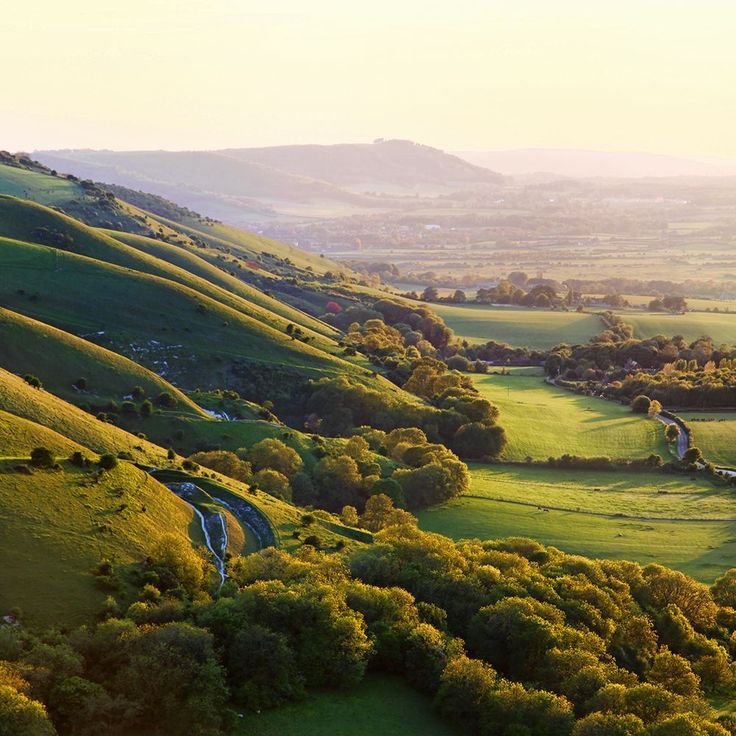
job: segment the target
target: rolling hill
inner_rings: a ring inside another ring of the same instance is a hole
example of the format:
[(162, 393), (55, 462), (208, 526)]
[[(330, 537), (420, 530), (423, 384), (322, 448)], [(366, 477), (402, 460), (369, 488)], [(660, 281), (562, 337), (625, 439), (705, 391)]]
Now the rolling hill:
[(391, 197), (430, 195), (504, 182), (500, 175), (434, 148), (400, 140), (379, 140), (371, 144), (312, 145), (233, 149), (214, 151), (132, 151), (128, 152), (81, 150), (39, 151), (33, 155), (44, 164), (82, 177), (135, 189), (142, 189), (171, 199), (210, 216), (236, 224), (268, 219), (278, 216), (346, 214), (387, 208), (392, 205)]

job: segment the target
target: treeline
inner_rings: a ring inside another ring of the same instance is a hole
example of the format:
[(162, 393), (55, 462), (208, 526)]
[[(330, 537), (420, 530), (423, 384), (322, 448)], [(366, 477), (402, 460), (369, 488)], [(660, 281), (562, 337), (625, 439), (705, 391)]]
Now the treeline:
[(220, 450), (197, 452), (184, 461), (184, 470), (196, 471), (200, 465), (212, 469), (274, 496), (301, 506), (314, 506), (334, 512), (340, 511), (347, 505), (363, 511), (372, 497), (379, 495), (387, 496), (395, 507), (414, 509), (443, 502), (467, 491), (469, 484), (468, 468), (455, 454), (442, 444), (429, 442), (424, 432), (415, 427), (394, 429), (388, 433), (368, 426), (352, 428), (353, 436), (337, 446), (329, 446), (320, 435), (312, 435), (308, 463), (293, 449), (277, 438), (267, 438), (248, 448), (241, 448), (236, 453)]
[[(163, 733), (169, 736), (221, 736), (237, 722), (235, 711), (258, 711), (301, 699), (309, 690), (351, 688), (370, 671), (396, 672), (416, 688), (433, 696), (439, 712), (464, 732), (490, 736), (727, 736), (736, 732), (736, 719), (713, 711), (706, 700), (714, 694), (731, 695), (734, 685), (734, 633), (736, 629), (736, 570), (729, 571), (710, 588), (662, 565), (585, 559), (524, 539), (456, 542), (406, 526), (394, 526), (377, 534), (374, 544), (351, 548), (341, 556), (325, 556), (306, 544), (295, 556), (272, 549), (230, 561), (227, 581), (218, 596), (213, 595), (213, 571), (188, 545), (170, 536), (155, 545), (149, 558), (126, 574), (126, 584), (137, 591), (132, 602), (108, 598), (100, 623), (68, 632), (34, 633), (18, 626), (0, 629), (0, 724), (12, 736), (116, 736)], [(113, 591), (123, 573), (106, 561), (95, 571)]]

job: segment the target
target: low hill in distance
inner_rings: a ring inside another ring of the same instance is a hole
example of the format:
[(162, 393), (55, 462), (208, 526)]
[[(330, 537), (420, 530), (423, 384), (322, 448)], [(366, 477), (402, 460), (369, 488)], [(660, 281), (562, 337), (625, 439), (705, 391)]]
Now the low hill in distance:
[(127, 152), (84, 150), (37, 151), (33, 156), (48, 166), (93, 180), (152, 192), (214, 217), (236, 224), (268, 220), (278, 216), (328, 216), (395, 207), (401, 204), (396, 198), (419, 195), (433, 195), (480, 186), (501, 184), (504, 179), (500, 175), (434, 148), (406, 141), (381, 139), (371, 144), (309, 145), (235, 149), (215, 151), (137, 151)]

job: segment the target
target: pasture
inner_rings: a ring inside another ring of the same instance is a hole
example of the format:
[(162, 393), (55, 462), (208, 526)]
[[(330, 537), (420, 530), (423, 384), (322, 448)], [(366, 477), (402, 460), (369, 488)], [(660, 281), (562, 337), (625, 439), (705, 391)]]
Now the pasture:
[(542, 459), (570, 454), (584, 457), (607, 456), (615, 458), (642, 458), (654, 452), (666, 459), (669, 453), (661, 423), (633, 413), (629, 408), (616, 403), (581, 395), (546, 384), (541, 375), (530, 375), (530, 371), (511, 371), (509, 375), (474, 375), (474, 383), (481, 395), (500, 408), (499, 422), (506, 430), (508, 442), (502, 458), (509, 461), (525, 461), (527, 457)]
[(704, 335), (710, 336), (716, 344), (726, 343), (731, 344), (736, 343), (736, 314), (719, 312), (687, 312), (683, 314), (670, 314), (639, 311), (618, 311), (620, 316), (634, 327), (634, 336), (641, 339), (660, 334), (668, 336), (682, 335), (689, 343)]
[(678, 413), (684, 420), (688, 422), (692, 432), (693, 444), (701, 449), (706, 460), (717, 465), (736, 467), (736, 412), (715, 412), (703, 411), (701, 412), (686, 412)]
[(410, 688), (403, 679), (388, 675), (368, 674), (358, 686), (345, 690), (314, 692), (303, 701), (260, 713), (247, 715), (240, 721), (237, 733), (243, 736), (256, 733), (260, 736), (322, 736), (326, 733), (356, 736), (436, 736), (458, 736), (460, 732), (440, 719), (433, 710), (430, 698)]
[(561, 343), (576, 344), (587, 343), (590, 338), (601, 332), (604, 327), (600, 317), (594, 314), (545, 310), (470, 304), (466, 305), (432, 304), (431, 309), (441, 317), (460, 339), (465, 339), (472, 343), (484, 343), (492, 340), (499, 343), (507, 343), (516, 347), (527, 347), (535, 349), (550, 349)]
[(701, 580), (711, 581), (732, 566), (736, 548), (736, 502), (729, 493), (727, 486), (716, 485), (701, 479), (694, 481), (687, 476), (670, 476), (659, 472), (645, 473), (568, 471), (545, 468), (476, 465), (472, 467), (471, 495), (441, 506), (419, 512), (418, 516), (421, 529), (443, 534), (456, 539), (467, 538), (491, 539), (509, 536), (526, 536), (569, 552), (597, 558), (629, 559), (645, 564), (656, 562), (677, 568)]

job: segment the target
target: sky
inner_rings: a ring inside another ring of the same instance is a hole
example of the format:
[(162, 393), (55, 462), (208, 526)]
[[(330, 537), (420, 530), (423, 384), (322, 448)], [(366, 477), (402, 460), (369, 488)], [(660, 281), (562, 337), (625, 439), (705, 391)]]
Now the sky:
[(450, 150), (493, 150), (533, 147), (639, 151), (736, 159), (736, 42), (736, 3), (729, 0), (167, 0), (24, 0), (4, 15), (0, 39), (0, 67), (4, 70), (0, 100), (0, 149), (28, 151), (47, 148), (196, 149), (300, 143), (366, 142), (379, 137), (408, 139)]

